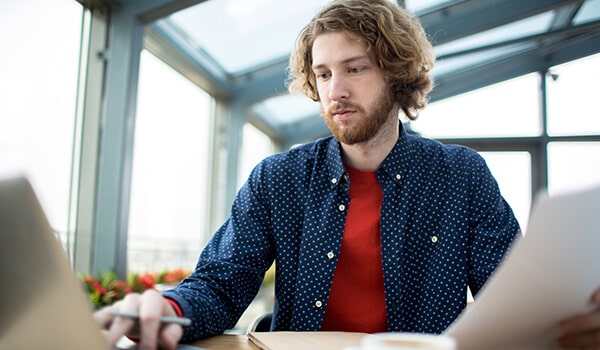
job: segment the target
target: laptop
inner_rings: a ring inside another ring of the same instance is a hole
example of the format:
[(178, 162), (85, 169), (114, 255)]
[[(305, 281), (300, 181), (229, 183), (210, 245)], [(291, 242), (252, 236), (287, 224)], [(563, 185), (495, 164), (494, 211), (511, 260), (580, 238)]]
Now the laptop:
[(83, 287), (73, 272), (63, 249), (52, 229), (29, 182), (24, 177), (0, 178), (0, 349), (22, 350), (43, 349), (76, 349), (105, 350), (109, 349), (96, 322), (92, 316), (92, 309), (86, 298)]

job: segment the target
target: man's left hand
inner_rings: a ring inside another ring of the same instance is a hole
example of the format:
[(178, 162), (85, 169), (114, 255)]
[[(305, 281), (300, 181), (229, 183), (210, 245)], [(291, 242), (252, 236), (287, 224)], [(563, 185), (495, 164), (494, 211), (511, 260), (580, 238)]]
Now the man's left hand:
[(561, 335), (558, 339), (558, 344), (564, 348), (587, 349), (600, 349), (600, 287), (593, 294), (591, 300), (598, 307), (591, 312), (574, 316), (564, 320), (560, 324)]

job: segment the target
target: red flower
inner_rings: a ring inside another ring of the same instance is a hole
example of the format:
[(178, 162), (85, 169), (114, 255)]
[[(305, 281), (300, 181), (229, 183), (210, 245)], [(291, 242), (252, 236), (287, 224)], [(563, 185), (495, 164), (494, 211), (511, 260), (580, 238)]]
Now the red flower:
[(149, 289), (153, 288), (154, 286), (154, 278), (151, 274), (147, 274), (139, 277), (140, 281), (144, 287), (144, 288)]
[(106, 293), (106, 289), (97, 281), (96, 280), (92, 281), (92, 286), (93, 290), (94, 290), (101, 294), (105, 294)]

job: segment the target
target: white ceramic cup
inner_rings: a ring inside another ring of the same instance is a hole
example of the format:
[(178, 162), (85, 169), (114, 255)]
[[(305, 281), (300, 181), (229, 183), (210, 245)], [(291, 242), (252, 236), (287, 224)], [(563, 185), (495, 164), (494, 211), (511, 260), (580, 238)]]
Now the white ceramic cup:
[(380, 333), (368, 335), (362, 338), (360, 350), (456, 350), (456, 343), (454, 339), (450, 337), (442, 335), (411, 333), (390, 332), (388, 333)]

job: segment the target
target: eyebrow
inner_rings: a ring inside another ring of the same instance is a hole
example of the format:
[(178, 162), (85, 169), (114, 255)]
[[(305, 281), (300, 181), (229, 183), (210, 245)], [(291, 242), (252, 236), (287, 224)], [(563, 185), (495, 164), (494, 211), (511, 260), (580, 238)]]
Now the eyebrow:
[[(341, 61), (341, 64), (346, 64), (365, 59), (369, 61), (370, 62), (371, 61), (368, 55), (359, 55), (357, 56), (353, 56), (345, 59)], [(315, 70), (321, 69), (327, 67), (327, 65), (323, 63), (321, 64), (314, 65), (311, 67), (314, 71)]]

